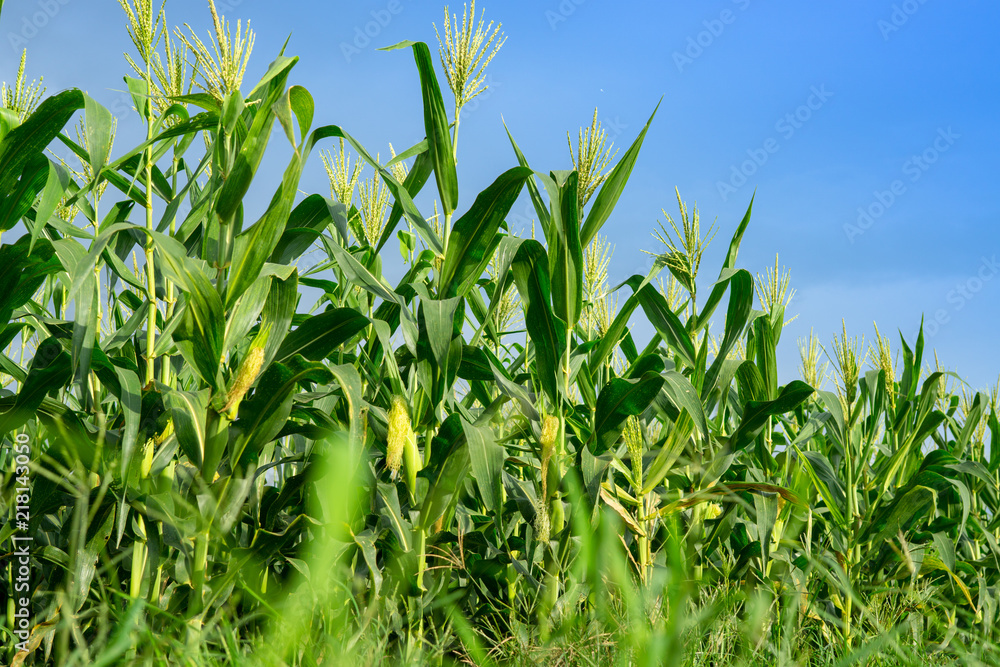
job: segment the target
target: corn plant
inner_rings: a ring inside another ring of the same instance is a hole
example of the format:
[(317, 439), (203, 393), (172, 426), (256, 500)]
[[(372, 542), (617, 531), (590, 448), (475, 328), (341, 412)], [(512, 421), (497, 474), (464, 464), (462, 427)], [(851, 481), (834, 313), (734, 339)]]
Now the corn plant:
[[(3, 554), (7, 661), (61, 664), (336, 664), (347, 661), (422, 663), (817, 664), (873, 659), (911, 664), (932, 651), (954, 662), (996, 662), (1000, 524), (997, 393), (949, 389), (950, 372), (926, 369), (922, 326), (912, 347), (878, 332), (870, 352), (843, 327), (824, 363), (817, 337), (802, 343), (802, 380), (780, 381), (777, 350), (792, 307), (791, 276), (777, 264), (755, 277), (737, 261), (754, 202), (739, 221), (701, 227), (700, 212), (675, 193), (680, 215), (657, 225), (651, 271), (608, 285), (613, 250), (602, 232), (622, 197), (658, 108), (619, 158), (594, 115), (563, 165), (534, 166), (509, 129), (510, 167), (460, 209), (457, 145), (461, 108), (487, 85), (484, 71), (506, 38), (466, 7), (461, 28), (448, 10), (438, 56), (455, 105), (450, 114), (428, 44), (410, 40), (386, 48), (385, 58), (414, 57), (424, 131), (386, 161), (324, 118), (307, 89), (293, 82), (297, 58), (280, 52), (247, 93), (244, 79), (255, 35), (209, 6), (213, 29), (206, 43), (192, 28), (169, 30), (164, 7), (121, 0), (132, 45), (126, 82), (147, 139), (123, 152), (114, 145), (115, 118), (77, 88), (48, 96), (20, 70), (3, 92), (0, 116), (0, 231), (20, 235), (0, 249), (0, 422), (3, 541), (31, 535), (31, 626), (19, 636), (18, 570), (11, 552)], [(277, 184), (259, 171), (273, 134), (293, 150)], [(301, 195), (298, 186), (315, 150), (330, 180), (330, 193)], [(507, 220), (520, 197), (531, 201), (540, 234), (519, 238)], [(706, 249), (723, 230), (730, 240), (713, 282), (699, 281)], [(257, 211), (245, 199), (251, 187), (273, 187), (271, 202)], [(80, 168), (50, 158), (44, 151), (57, 142), (73, 151)], [(403, 262), (403, 277), (390, 285), (386, 263)], [(650, 340), (638, 340), (640, 316), (653, 327)], [(304, 286), (320, 295), (315, 304), (301, 303)], [(822, 388), (832, 367), (835, 391)]]

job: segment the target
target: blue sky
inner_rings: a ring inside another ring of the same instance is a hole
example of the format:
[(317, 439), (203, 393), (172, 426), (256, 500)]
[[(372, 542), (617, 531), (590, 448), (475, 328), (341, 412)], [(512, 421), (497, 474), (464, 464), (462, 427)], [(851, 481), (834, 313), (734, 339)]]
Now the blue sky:
[[(502, 22), (508, 41), (489, 69), (491, 90), (463, 113), (459, 152), (460, 210), (514, 161), (501, 119), (506, 123), (537, 171), (570, 167), (566, 136), (589, 122), (594, 109), (623, 153), (662, 96), (661, 105), (624, 196), (605, 230), (616, 249), (610, 270), (613, 283), (648, 269), (650, 259), (640, 251), (661, 249), (650, 235), (664, 219), (660, 208), (676, 215), (675, 185), (689, 205), (697, 204), (705, 227), (715, 219), (720, 230), (703, 263), (705, 285), (715, 276), (730, 236), (756, 190), (753, 216), (738, 262), (754, 274), (772, 266), (777, 252), (797, 291), (789, 311), (800, 315), (785, 331), (779, 351), (779, 372), (786, 381), (797, 374), (796, 340), (813, 328), (827, 347), (844, 317), (850, 334), (873, 338), (873, 320), (898, 350), (898, 330), (913, 344), (922, 313), (926, 318), (927, 347), (978, 389), (994, 384), (1000, 371), (1000, 351), (995, 333), (1000, 322), (1000, 188), (995, 184), (1000, 143), (997, 106), (1000, 101), (1000, 40), (994, 39), (1000, 5), (987, 1), (881, 0), (818, 2), (723, 0), (695, 3), (511, 0), (477, 3), (490, 19)], [(407, 38), (436, 44), (432, 22), (442, 27), (442, 4), (401, 0), (341, 3), (220, 0), (218, 6), (228, 19), (250, 19), (257, 38), (247, 90), (291, 35), (287, 53), (301, 57), (292, 79), (310, 90), (318, 102), (317, 124), (338, 123), (374, 153), (409, 146), (423, 137), (418, 80), (410, 54), (375, 50)], [(121, 10), (113, 0), (6, 0), (0, 22), (0, 78), (11, 81), (22, 46), (29, 49), (29, 76), (43, 75), (50, 92), (77, 85), (114, 110), (122, 108), (123, 51), (130, 47)], [(265, 206), (289, 154), (279, 132), (250, 200)], [(210, 22), (205, 1), (168, 0), (168, 23), (189, 23), (204, 35)], [(301, 189), (329, 194), (320, 159), (315, 155)], [(134, 144), (143, 128), (128, 113), (120, 120), (119, 147)]]

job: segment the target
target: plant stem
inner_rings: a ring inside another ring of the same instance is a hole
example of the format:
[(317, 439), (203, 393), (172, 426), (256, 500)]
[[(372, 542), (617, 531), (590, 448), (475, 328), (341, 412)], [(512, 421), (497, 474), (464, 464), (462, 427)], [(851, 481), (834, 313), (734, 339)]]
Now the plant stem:
[[(857, 493), (855, 480), (854, 459), (852, 449), (850, 420), (845, 435), (844, 449), (847, 478), (847, 483), (846, 487), (848, 506), (847, 528), (848, 532), (848, 548), (845, 557), (844, 567), (847, 580), (848, 589), (845, 593), (845, 599), (843, 609), (844, 636), (845, 646), (850, 649), (852, 641), (852, 614), (853, 600), (851, 593), (855, 583), (853, 579), (855, 554), (855, 518), (857, 514)], [(851, 414), (851, 405), (848, 403), (848, 414)]]
[[(153, 381), (155, 373), (155, 334), (157, 309), (154, 255), (154, 247), (152, 237), (148, 233), (144, 245), (145, 253), (148, 297), (151, 305), (148, 314), (146, 337), (146, 364), (145, 383), (149, 385)], [(152, 170), (153, 148), (151, 144), (146, 150), (145, 168), (146, 224), (147, 232), (152, 232), (154, 228), (153, 221), (152, 198)], [(145, 104), (147, 131), (147, 140), (153, 139), (153, 124), (150, 91), (152, 87), (150, 64), (146, 62), (146, 71), (147, 95)]]
[[(166, 312), (164, 318), (165, 322), (169, 320), (173, 315), (176, 302), (175, 291), (175, 286), (171, 280), (165, 278), (166, 298)], [(165, 359), (161, 364), (161, 380), (164, 385), (171, 386), (171, 370), (169, 359)], [(172, 185), (172, 191), (176, 193), (177, 185), (177, 179), (178, 159), (175, 154), (173, 162)], [(176, 217), (173, 217), (170, 222), (170, 235), (173, 236), (176, 230)]]
[(417, 586), (421, 591), (425, 591), (423, 580), (423, 576), (426, 569), (426, 540), (427, 534), (425, 528), (420, 527), (417, 534), (416, 547), (418, 555), (417, 578)]
[(192, 576), (192, 589), (188, 612), (192, 617), (201, 613), (203, 609), (203, 590), (205, 582), (205, 574), (207, 566), (207, 555), (209, 536), (209, 531), (206, 529), (198, 533), (195, 539), (194, 558)]
[[(134, 599), (138, 598), (141, 593), (141, 585), (147, 564), (148, 552), (145, 540), (137, 538), (133, 543), (132, 556), (132, 567), (130, 581), (130, 588), (129, 595)], [(145, 525), (141, 516), (137, 516), (137, 521), (141, 527), (145, 530)]]

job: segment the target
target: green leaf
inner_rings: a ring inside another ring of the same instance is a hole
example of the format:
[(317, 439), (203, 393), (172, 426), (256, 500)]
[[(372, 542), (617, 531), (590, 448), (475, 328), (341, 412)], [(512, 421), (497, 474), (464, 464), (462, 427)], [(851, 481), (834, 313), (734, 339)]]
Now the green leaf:
[(595, 456), (604, 453), (616, 442), (621, 433), (622, 425), (628, 417), (641, 414), (654, 400), (665, 382), (664, 377), (658, 373), (648, 372), (637, 380), (630, 380), (615, 378), (608, 382), (598, 396), (595, 412), (594, 422), (595, 426), (593, 435), (587, 444), (590, 450)]
[(77, 523), (71, 530), (78, 531), (74, 541), (83, 547), (79, 553), (74, 554), (73, 562), (76, 570), (68, 577), (72, 584), (70, 597), (74, 611), (78, 613), (88, 599), (92, 582), (97, 570), (97, 561), (101, 554), (106, 552), (108, 542), (112, 533), (115, 517), (114, 507), (110, 497), (105, 497), (101, 505), (92, 509), (93, 513), (88, 524)]
[(441, 295), (446, 296), (465, 295), (482, 275), (499, 240), (496, 236), (501, 224), (519, 195), (524, 184), (531, 176), (531, 169), (516, 167), (503, 173), (485, 190), (478, 195), (471, 208), (454, 223), (441, 275)]
[(181, 315), (182, 323), (174, 333), (174, 339), (185, 358), (193, 365), (202, 379), (214, 389), (220, 389), (220, 368), (224, 339), (224, 328), (221, 323), (225, 322), (223, 305), (218, 293), (205, 274), (204, 265), (188, 257), (182, 244), (170, 237), (152, 231), (152, 236), (157, 249), (158, 264), (166, 277), (171, 280), (187, 294), (187, 307)]
[[(295, 391), (298, 384), (307, 381), (319, 381), (327, 384), (332, 378), (330, 371), (320, 362), (306, 362), (302, 356), (290, 358), (288, 368), (281, 364), (272, 364), (259, 379), (252, 399), (240, 405), (239, 435), (230, 443), (229, 458), (232, 465), (245, 466), (247, 455), (253, 459), (259, 455), (263, 447), (274, 440), (285, 426), (292, 408)], [(274, 383), (277, 378), (281, 384)]]
[[(407, 192), (408, 197), (416, 196), (422, 189), (433, 170), (433, 163), (425, 142), (421, 142), (424, 146), (423, 151), (418, 154), (404, 181), (399, 188)], [(385, 243), (390, 239), (404, 213), (404, 204), (397, 198), (393, 203), (388, 220), (376, 247), (376, 252), (380, 252)], [(405, 151), (394, 159), (399, 159), (409, 151)]]
[[(676, 315), (670, 308), (662, 294), (649, 284), (645, 284), (637, 293), (638, 301), (650, 322), (663, 339), (678, 355), (690, 368), (695, 366), (696, 351), (688, 332)], [(638, 282), (639, 276), (634, 276), (628, 280), (628, 284), (634, 287)]]
[[(542, 199), (536, 183), (533, 179), (529, 179), (527, 183), (531, 201), (546, 239), (550, 238), (551, 234), (550, 225), (550, 214)], [(525, 167), (529, 167), (528, 162), (504, 122), (504, 126), (520, 166)]]
[(441, 202), (445, 215), (449, 216), (456, 208), (458, 201), (458, 183), (448, 119), (429, 48), (422, 42), (404, 41), (382, 50), (392, 50), (411, 46), (420, 77), (424, 114), (424, 126)]
[[(295, 85), (289, 88), (286, 94), (279, 99), (274, 105), (274, 110), (293, 148), (297, 148), (300, 143), (306, 141), (314, 117), (315, 105), (312, 96), (304, 87)], [(299, 141), (296, 140), (293, 123), (293, 118), (297, 121), (299, 132)]]
[(814, 393), (814, 389), (802, 381), (795, 380), (786, 385), (774, 401), (751, 401), (744, 407), (743, 416), (740, 424), (730, 438), (730, 447), (732, 451), (738, 451), (752, 442), (762, 430), (770, 417), (786, 413), (794, 409)]
[(870, 526), (866, 530), (863, 538), (864, 542), (870, 540), (875, 544), (880, 544), (889, 539), (895, 538), (901, 530), (905, 534), (917, 521), (926, 517), (926, 513), (933, 505), (937, 497), (937, 493), (934, 489), (919, 485), (908, 489), (901, 490), (897, 496), (873, 520)]
[(606, 222), (617, 203), (632, 172), (645, 136), (659, 106), (659, 102), (652, 114), (634, 142), (608, 176), (595, 198), (580, 234), (580, 242), (583, 247), (587, 247)]
[(145, 79), (125, 76), (124, 79), (135, 108), (140, 116), (144, 118), (149, 117), (149, 94), (147, 85)]
[(583, 294), (583, 251), (579, 235), (578, 174), (574, 172), (553, 172), (550, 178), (541, 178), (549, 193), (553, 212), (552, 220), (555, 233), (550, 241), (549, 265), (552, 276), (552, 300), (554, 314), (572, 330), (578, 321), (582, 310)]
[(457, 500), (457, 496), (471, 465), (470, 450), (463, 427), (456, 431), (442, 426), (440, 433), (450, 435), (447, 439), (440, 437), (434, 439), (435, 461), (441, 462), (428, 471), (430, 485), (421, 509), (420, 524), (424, 530), (429, 529)]
[(368, 318), (355, 310), (348, 308), (336, 308), (308, 318), (286, 336), (274, 359), (277, 363), (284, 363), (294, 355), (299, 354), (309, 360), (318, 361), (323, 359), (345, 342), (367, 327), (370, 322)]
[(330, 367), (329, 370), (340, 385), (340, 389), (344, 400), (348, 406), (349, 426), (352, 436), (356, 441), (360, 441), (362, 433), (362, 408), (364, 404), (363, 393), (363, 383), (357, 369), (353, 365), (344, 364)]
[(465, 345), (463, 347), (462, 360), (458, 372), (458, 376), (463, 379), (473, 381), (491, 382), (494, 378), (489, 359), (482, 348)]
[(737, 369), (735, 377), (737, 381), (739, 397), (742, 404), (747, 404), (752, 401), (760, 402), (767, 399), (767, 391), (762, 377), (756, 363), (750, 359), (741, 363)]
[(621, 307), (618, 314), (592, 354), (590, 363), (593, 370), (607, 358), (623, 336), (630, 316), (636, 307), (641, 305), (647, 317), (658, 333), (688, 366), (695, 366), (696, 352), (687, 330), (670, 308), (663, 296), (640, 275), (634, 275), (617, 287), (626, 285), (633, 289), (633, 294)]
[(100, 174), (107, 163), (110, 152), (114, 119), (110, 111), (85, 94), (85, 127), (89, 157), (89, 163), (93, 174)]
[(715, 388), (727, 357), (733, 347), (740, 338), (751, 314), (754, 296), (753, 279), (745, 269), (740, 269), (720, 281), (720, 285), (724, 280), (731, 287), (730, 298), (725, 325), (725, 334), (714, 361), (707, 371), (702, 388), (702, 397), (709, 396)]
[(34, 416), (46, 395), (52, 391), (57, 391), (69, 384), (72, 378), (71, 359), (57, 339), (51, 336), (40, 343), (36, 351), (28, 374), (10, 408), (0, 413), (0, 436), (21, 427)]
[(743, 235), (750, 221), (754, 197), (753, 196), (747, 210), (731, 240), (729, 248), (718, 279), (708, 299), (702, 308), (694, 328), (698, 330), (707, 325), (723, 295), (728, 284), (724, 277), (734, 269), (739, 249)]
[(12, 245), (5, 244), (0, 247), (0, 284), (0, 326), (7, 324), (14, 310), (19, 308), (29, 301), (49, 275), (65, 270), (56, 254), (53, 245), (46, 239), (42, 239), (34, 251), (29, 253), (30, 236), (25, 235)]
[(32, 240), (31, 249), (54, 213), (64, 195), (70, 180), (68, 172), (62, 165), (49, 161), (47, 180), (40, 200), (36, 209), (35, 224), (32, 230)]
[(525, 309), (525, 321), (529, 336), (535, 352), (536, 376), (538, 382), (554, 404), (558, 404), (558, 383), (559, 363), (566, 345), (566, 332), (564, 324), (555, 317), (550, 306), (550, 287), (547, 256), (541, 244), (534, 240), (525, 240), (520, 246), (511, 265), (520, 297)]
[(461, 302), (461, 298), (455, 298), (441, 300), (425, 298), (421, 298), (418, 319), (423, 324), (428, 342), (436, 363), (439, 368), (447, 367), (452, 342), (455, 337), (455, 322), (456, 314)]
[(708, 420), (696, 390), (686, 376), (672, 370), (662, 373), (665, 381), (663, 388), (665, 394), (678, 411), (685, 410), (694, 421), (703, 438), (708, 438), (710, 434), (708, 424)]
[(272, 280), (272, 276), (260, 276), (237, 302), (230, 312), (228, 318), (223, 346), (223, 350), (230, 351), (241, 342), (252, 328), (256, 324), (268, 296)]
[(383, 578), (378, 563), (376, 544), (376, 535), (374, 531), (370, 530), (366, 530), (354, 535), (354, 542), (360, 549), (366, 564), (371, 574), (375, 593), (377, 594), (380, 590)]
[(773, 331), (768, 318), (763, 316), (755, 318), (752, 323), (753, 341), (757, 366), (761, 373), (763, 385), (765, 391), (763, 397), (772, 401), (777, 395), (776, 343)]
[[(0, 230), (6, 230), (15, 226), (28, 214), (39, 194), (47, 184), (47, 177), (51, 176), (50, 162), (43, 154), (37, 154), (28, 160), (24, 166), (20, 177), (9, 191), (0, 192)], [(37, 238), (41, 231), (40, 226), (36, 223), (34, 227), (39, 230), (36, 234), (32, 229), (33, 235)], [(40, 216), (36, 215), (36, 222)]]
[(22, 124), (7, 133), (0, 145), (0, 193), (9, 193), (28, 162), (42, 152), (53, 141), (75, 112), (84, 107), (85, 102), (83, 93), (77, 89), (71, 89), (47, 98), (39, 106)]
[[(254, 105), (252, 114), (253, 121), (241, 143), (239, 153), (232, 168), (226, 177), (216, 203), (216, 213), (223, 225), (230, 224), (250, 186), (262, 159), (270, 137), (275, 118), (274, 106), (284, 97), (287, 105), (288, 94), (284, 90), (288, 74), (297, 62), (297, 58), (282, 57), (276, 60), (277, 68), (258, 98), (258, 104)], [(241, 95), (237, 90), (234, 95)]]
[[(124, 516), (129, 474), (137, 447), (137, 438), (139, 430), (141, 407), (141, 394), (140, 381), (136, 372), (116, 365), (113, 368), (121, 387), (120, 400), (121, 409), (124, 415), (124, 427), (121, 431), (120, 441), (122, 480), (123, 491), (120, 497), (118, 516)], [(122, 520), (117, 527), (116, 546), (120, 545), (125, 529), (125, 524)]]
[(771, 538), (774, 525), (777, 518), (778, 511), (777, 506), (777, 496), (767, 496), (760, 494), (754, 494), (753, 500), (756, 517), (757, 534), (762, 545), (762, 558), (766, 561), (769, 557)]
[(206, 446), (206, 415), (211, 393), (208, 388), (195, 392), (182, 391), (161, 387), (161, 391), (165, 391), (164, 402), (166, 409), (170, 411), (175, 433), (181, 450), (192, 464), (200, 468), (204, 459)]
[(472, 473), (486, 508), (492, 513), (494, 518), (499, 519), (503, 502), (502, 489), (502, 474), (506, 453), (503, 447), (495, 442), (493, 431), (489, 426), (481, 428), (462, 421), (462, 425), (468, 445)]
[(331, 251), (338, 266), (352, 282), (387, 302), (394, 303), (401, 306), (405, 305), (403, 299), (386, 284), (375, 276), (348, 251), (336, 242), (331, 242), (327, 246)]
[(271, 262), (281, 264), (289, 264), (312, 246), (313, 242), (334, 220), (330, 211), (338, 205), (318, 194), (313, 194), (303, 200), (291, 211), (284, 231), (270, 257)]
[(836, 524), (843, 530), (847, 530), (846, 511), (846, 494), (829, 461), (822, 453), (808, 450), (803, 452), (798, 446), (793, 445), (806, 472), (825, 503)]

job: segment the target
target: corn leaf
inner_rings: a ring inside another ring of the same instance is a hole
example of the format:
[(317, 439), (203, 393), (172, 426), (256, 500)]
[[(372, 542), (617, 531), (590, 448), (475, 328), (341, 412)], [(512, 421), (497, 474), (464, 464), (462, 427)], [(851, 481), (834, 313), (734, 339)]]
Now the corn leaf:
[(612, 170), (598, 192), (580, 233), (580, 242), (583, 247), (587, 247), (606, 222), (617, 203), (632, 172), (644, 139), (659, 106), (659, 102), (645, 125), (635, 140), (618, 163)]
[(515, 167), (503, 173), (485, 190), (478, 195), (471, 208), (454, 223), (440, 279), (442, 296), (463, 296), (468, 292), (483, 273), (499, 240), (497, 233), (511, 207), (517, 199), (523, 185), (531, 176), (531, 170), (521, 167)]

